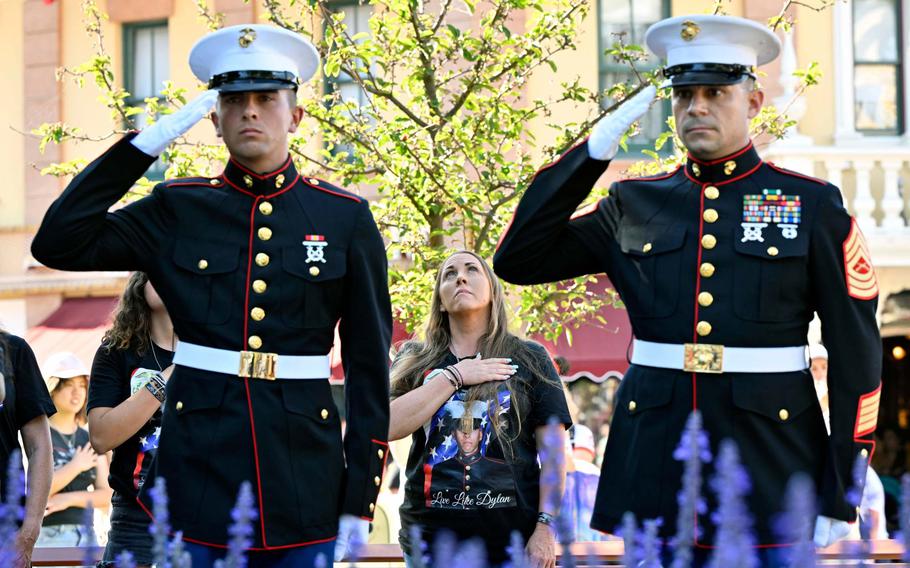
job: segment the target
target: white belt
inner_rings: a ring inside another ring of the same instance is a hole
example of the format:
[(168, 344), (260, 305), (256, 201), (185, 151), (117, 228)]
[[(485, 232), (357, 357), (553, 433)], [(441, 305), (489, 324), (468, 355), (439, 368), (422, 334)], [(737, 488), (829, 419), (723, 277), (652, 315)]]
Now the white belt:
[(234, 351), (197, 345), (181, 341), (177, 347), (173, 362), (178, 365), (230, 375), (270, 380), (279, 379), (327, 379), (331, 374), (330, 355), (306, 356), (278, 355), (279, 354), (248, 351)]
[(632, 364), (704, 373), (776, 373), (801, 371), (808, 368), (807, 347), (803, 346), (765, 348), (726, 347), (721, 345), (705, 344), (673, 344), (659, 343), (634, 339), (633, 344), (633, 353), (631, 359)]

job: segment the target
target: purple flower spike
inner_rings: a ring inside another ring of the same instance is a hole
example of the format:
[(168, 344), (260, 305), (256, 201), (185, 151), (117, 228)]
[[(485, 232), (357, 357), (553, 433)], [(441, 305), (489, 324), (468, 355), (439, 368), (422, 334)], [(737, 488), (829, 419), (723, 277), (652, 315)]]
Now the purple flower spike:
[(510, 536), (510, 544), (508, 548), (508, 552), (510, 557), (509, 568), (528, 568), (529, 564), (525, 548), (525, 544), (520, 532), (516, 530), (513, 530)]
[(624, 542), (623, 563), (624, 566), (637, 566), (639, 556), (637, 548), (637, 522), (633, 513), (628, 511), (622, 516), (622, 526), (620, 532)]
[(867, 460), (861, 455), (857, 455), (852, 471), (852, 485), (846, 495), (846, 500), (851, 506), (856, 507), (860, 506), (865, 485), (866, 476)]
[(674, 459), (685, 462), (681, 489), (677, 497), (679, 506), (676, 535), (673, 540), (674, 548), (673, 568), (688, 568), (692, 562), (692, 547), (696, 537), (696, 515), (706, 512), (707, 505), (701, 495), (702, 473), (702, 463), (710, 462), (711, 456), (708, 435), (702, 428), (702, 418), (697, 409), (690, 414), (679, 445), (674, 452)]
[[(482, 540), (478, 538), (473, 538), (464, 542), (458, 546), (450, 566), (467, 567), (487, 567), (486, 551)], [(437, 566), (445, 566), (446, 562), (442, 562)]]
[(116, 568), (136, 568), (136, 564), (133, 555), (129, 551), (123, 550), (115, 559), (115, 564)]
[(815, 522), (817, 514), (815, 500), (816, 493), (813, 481), (809, 476), (803, 473), (797, 473), (791, 477), (787, 485), (785, 501), (787, 507), (784, 513), (779, 516), (775, 527), (781, 542), (794, 542), (793, 546), (788, 548), (786, 552), (789, 558), (789, 566), (813, 568), (817, 565), (816, 550), (813, 540)]
[(444, 563), (442, 565), (450, 559), (454, 558), (456, 550), (456, 540), (454, 534), (444, 530), (438, 533), (433, 544), (433, 550), (434, 566), (438, 563)]
[(641, 561), (638, 565), (639, 568), (662, 568), (660, 561), (660, 550), (661, 544), (658, 535), (658, 530), (662, 523), (660, 519), (652, 519), (643, 521), (643, 533), (641, 541)]
[(178, 531), (175, 535), (170, 545), (170, 555), (171, 561), (170, 568), (192, 568), (192, 560), (190, 554), (184, 550), (183, 534), (182, 531)]
[(714, 517), (718, 527), (715, 539), (716, 546), (709, 562), (709, 568), (727, 568), (734, 566), (741, 568), (757, 568), (758, 564), (754, 546), (755, 542), (752, 533), (752, 519), (745, 505), (744, 498), (750, 489), (750, 483), (747, 475), (740, 462), (737, 448), (733, 440), (723, 440), (720, 445), (715, 476), (712, 480), (712, 486), (718, 497), (718, 510)]
[(906, 473), (901, 478), (901, 500), (899, 516), (899, 520), (901, 535), (901, 540), (904, 547), (902, 559), (905, 561), (910, 561), (910, 474)]
[(17, 449), (10, 454), (7, 470), (4, 501), (0, 506), (0, 566), (11, 566), (16, 556), (15, 539), (18, 529), (18, 523), (24, 516), (24, 510), (21, 505), (24, 492), (24, 479), (21, 469), (21, 454)]
[(409, 533), (411, 545), (412, 556), (415, 561), (415, 568), (427, 568), (430, 562), (427, 543), (423, 539), (419, 525), (412, 525), (409, 529)]
[(224, 568), (246, 568), (247, 562), (246, 551), (252, 544), (252, 537), (254, 530), (253, 522), (259, 517), (255, 505), (251, 485), (248, 481), (244, 481), (240, 487), (235, 505), (231, 513), (232, 523), (228, 531), (230, 538), (228, 544), (228, 551), (224, 560)]
[(152, 551), (154, 564), (164, 567), (168, 565), (169, 535), (170, 531), (167, 494), (165, 479), (159, 476), (150, 492), (152, 504), (154, 520), (149, 529), (153, 537), (153, 542)]
[(314, 561), (314, 568), (328, 568), (329, 564), (328, 565), (328, 560), (325, 554), (319, 553)]

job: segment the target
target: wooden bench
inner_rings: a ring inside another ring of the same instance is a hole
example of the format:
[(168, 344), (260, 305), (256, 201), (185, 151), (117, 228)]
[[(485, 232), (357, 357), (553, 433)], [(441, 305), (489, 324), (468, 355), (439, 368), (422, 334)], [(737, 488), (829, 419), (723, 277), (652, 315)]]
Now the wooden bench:
[[(579, 567), (598, 566), (621, 566), (623, 547), (621, 540), (591, 543), (574, 543), (570, 549)], [(33, 557), (33, 566), (81, 566), (85, 558), (86, 549), (78, 547), (67, 547), (63, 548), (36, 548)], [(396, 544), (372, 544), (364, 547), (363, 554), (357, 559), (357, 564), (402, 564), (402, 555), (400, 547)], [(869, 541), (869, 553), (865, 556), (865, 560), (884, 560), (899, 563), (889, 563), (888, 568), (910, 567), (910, 564), (900, 563), (904, 547), (899, 542), (892, 540)], [(847, 566), (859, 559), (856, 542), (841, 542), (819, 551), (819, 560), (824, 561), (826, 567)], [(92, 558), (99, 561), (104, 549), (96, 548), (91, 550)]]

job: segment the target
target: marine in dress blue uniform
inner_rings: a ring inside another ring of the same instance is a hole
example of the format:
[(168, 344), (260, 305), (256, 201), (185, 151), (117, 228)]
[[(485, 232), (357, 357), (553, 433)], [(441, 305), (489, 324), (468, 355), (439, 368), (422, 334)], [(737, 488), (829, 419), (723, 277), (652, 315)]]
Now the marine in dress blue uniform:
[[(869, 458), (878, 410), (881, 344), (875, 317), (878, 288), (868, 251), (858, 226), (845, 209), (839, 189), (825, 181), (783, 169), (762, 160), (750, 141), (727, 155), (703, 160), (690, 153), (684, 166), (661, 175), (613, 183), (608, 196), (592, 206), (576, 212), (610, 162), (594, 158), (594, 136), (539, 171), (520, 202), (494, 257), (495, 272), (503, 279), (520, 285), (556, 281), (588, 274), (606, 273), (627, 307), (635, 338), (631, 365), (619, 389), (592, 522), (593, 528), (612, 533), (627, 510), (641, 519), (662, 517), (664, 537), (675, 533), (682, 464), (672, 458), (689, 412), (698, 409), (714, 448), (721, 439), (734, 439), (753, 483), (747, 504), (755, 519), (759, 546), (781, 544), (772, 518), (784, 508), (785, 485), (794, 473), (806, 472), (819, 488), (821, 520), (855, 520), (855, 508), (845, 499), (857, 457)], [(675, 96), (689, 86), (736, 85), (755, 77), (755, 67), (776, 57), (779, 41), (764, 27), (744, 19), (716, 16), (692, 16), (663, 20), (648, 30), (647, 44), (668, 63), (664, 72), (672, 82)], [(824, 342), (830, 353), (831, 436), (827, 435), (805, 357), (808, 327), (816, 311), (820, 315)], [(698, 515), (697, 547), (710, 548), (715, 531), (708, 513)], [(632, 116), (615, 131), (624, 132), (636, 117)]]
[[(388, 353), (392, 328), (384, 245), (366, 200), (325, 181), (300, 174), (289, 156), (273, 171), (253, 171), (234, 155), (218, 177), (168, 180), (156, 186), (150, 195), (113, 212), (108, 212), (155, 160), (154, 154), (208, 111), (214, 99), (209, 98), (188, 118), (180, 117), (167, 125), (163, 143), (156, 146), (141, 138), (146, 132), (128, 135), (83, 170), (50, 207), (33, 242), (33, 255), (46, 265), (63, 270), (144, 270), (163, 299), (181, 342), (175, 354), (176, 368), (167, 386), (160, 447), (144, 490), (152, 488), (157, 477), (166, 477), (170, 503), (170, 523), (189, 542), (220, 550), (226, 546), (232, 509), (242, 481), (251, 482), (258, 512), (251, 551), (271, 554), (334, 540), (341, 515), (371, 520), (387, 455), (388, 411)], [(294, 90), (318, 68), (316, 49), (297, 34), (261, 24), (226, 28), (200, 39), (189, 58), (195, 75), (222, 94)], [(344, 440), (328, 382), (330, 353), (338, 320), (346, 382), (347, 425)], [(149, 494), (143, 491), (139, 501), (151, 511)]]

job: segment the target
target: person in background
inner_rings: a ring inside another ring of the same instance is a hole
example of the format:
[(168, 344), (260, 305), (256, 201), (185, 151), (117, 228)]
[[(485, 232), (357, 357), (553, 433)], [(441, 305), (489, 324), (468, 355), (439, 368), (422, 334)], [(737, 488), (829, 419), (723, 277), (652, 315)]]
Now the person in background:
[[(521, 339), (509, 333), (503, 288), (485, 261), (472, 252), (462, 251), (450, 255), (439, 268), (423, 340), (403, 344), (392, 365), (390, 441), (412, 436), (403, 504), (400, 510), (402, 528), (399, 537), (408, 567), (416, 566), (421, 554), (411, 539), (411, 527), (419, 527), (423, 541), (431, 547), (440, 533), (451, 532), (460, 541), (480, 539), (486, 545), (488, 560), (495, 566), (506, 562), (512, 531), (520, 531), (533, 566), (555, 567), (554, 525), (564, 484), (564, 471), (541, 455), (542, 469), (537, 462), (548, 419), (553, 416), (566, 427), (572, 424), (558, 375), (544, 347)], [(554, 447), (561, 453), (565, 442), (563, 433)]]
[(109, 506), (112, 493), (107, 481), (108, 469), (107, 456), (97, 454), (90, 445), (88, 432), (85, 428), (89, 371), (77, 356), (68, 352), (58, 352), (48, 358), (44, 366), (47, 388), (57, 412), (49, 418), (54, 470), (45, 516), (37, 543), (37, 547), (92, 546), (97, 544), (94, 533), (85, 529), (85, 509), (88, 504), (97, 509)]
[[(0, 408), (0, 467), (4, 467), (0, 479), (0, 487), (6, 496), (8, 463), (12, 453), (17, 451), (27, 459), (29, 465), (26, 483), (26, 494), (23, 498), (24, 514), (12, 545), (15, 552), (11, 568), (26, 568), (31, 566), (31, 556), (40, 531), (53, 475), (51, 441), (47, 417), (55, 414), (55, 408), (46, 388), (34, 354), (24, 339), (0, 330), (0, 372), (4, 395)], [(19, 475), (25, 474), (20, 462), (15, 466)]]
[(171, 363), (177, 339), (169, 316), (160, 298), (145, 273), (136, 271), (131, 275), (113, 317), (113, 325), (105, 334), (93, 360), (88, 402), (88, 419), (91, 444), (99, 454), (113, 450), (109, 485), (113, 488), (111, 525), (101, 567), (113, 567), (115, 559), (125, 550), (131, 551), (138, 566), (149, 566), (153, 563), (152, 538), (149, 532), (150, 519), (135, 501), (144, 482), (151, 462), (157, 449), (161, 428), (161, 406), (164, 402), (166, 381), (172, 369)]

